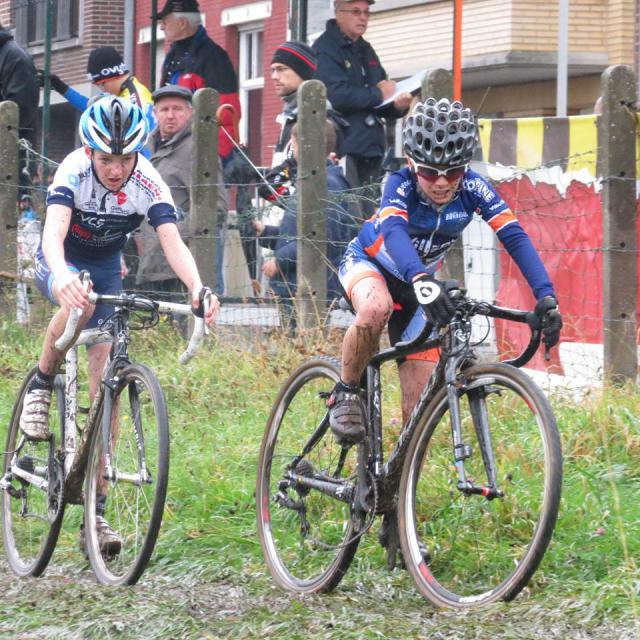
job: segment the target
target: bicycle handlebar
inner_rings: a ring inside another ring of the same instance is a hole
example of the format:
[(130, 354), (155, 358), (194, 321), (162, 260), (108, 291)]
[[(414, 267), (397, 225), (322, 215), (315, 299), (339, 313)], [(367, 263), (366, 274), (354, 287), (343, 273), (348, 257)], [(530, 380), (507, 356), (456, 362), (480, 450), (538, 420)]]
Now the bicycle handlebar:
[[(498, 306), (488, 302), (475, 300), (465, 297), (451, 298), (458, 309), (453, 322), (459, 317), (480, 315), (517, 322), (528, 325), (531, 331), (531, 337), (526, 347), (517, 357), (503, 361), (515, 367), (521, 367), (533, 357), (541, 342), (542, 334), (538, 319), (533, 312), (512, 309)], [(428, 341), (433, 331), (433, 325), (427, 322), (421, 333), (414, 340), (396, 343), (394, 348), (409, 351), (413, 350), (417, 351), (422, 344)]]
[(486, 302), (469, 299), (465, 299), (461, 302), (460, 306), (465, 308), (465, 311), (471, 315), (480, 315), (517, 322), (528, 325), (531, 332), (531, 337), (526, 347), (517, 357), (503, 361), (507, 364), (517, 367), (522, 367), (534, 356), (540, 344), (542, 336), (542, 332), (537, 317), (533, 312), (518, 310), (502, 307)]
[[(72, 344), (75, 336), (77, 327), (82, 311), (79, 307), (72, 307), (64, 330), (62, 335), (56, 340), (54, 345), (57, 350), (64, 351)], [(85, 291), (89, 291), (90, 281), (90, 277), (88, 271), (81, 271), (79, 274), (79, 278)]]
[[(180, 315), (194, 314), (194, 328), (187, 347), (179, 358), (179, 363), (184, 365), (192, 358), (199, 349), (205, 337), (209, 332), (204, 319), (195, 315), (190, 304), (171, 303), (153, 300), (145, 297), (127, 294), (116, 295), (98, 294), (92, 291), (88, 295), (89, 302), (94, 305), (99, 303), (139, 310), (152, 310), (162, 313), (174, 313)], [(62, 336), (54, 343), (58, 350), (66, 350), (73, 342), (81, 312), (78, 308), (72, 308)], [(207, 293), (202, 301), (205, 306), (205, 316), (212, 302), (212, 293)]]

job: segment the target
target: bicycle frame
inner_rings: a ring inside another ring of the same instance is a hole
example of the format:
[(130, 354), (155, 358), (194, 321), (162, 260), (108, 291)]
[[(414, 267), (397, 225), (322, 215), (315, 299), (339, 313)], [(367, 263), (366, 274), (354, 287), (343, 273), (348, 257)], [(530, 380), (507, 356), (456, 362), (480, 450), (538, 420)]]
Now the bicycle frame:
[[(368, 402), (370, 457), (374, 476), (382, 485), (382, 505), (378, 512), (383, 513), (393, 502), (397, 492), (409, 442), (418, 425), (418, 421), (442, 384), (446, 385), (451, 425), (453, 458), (458, 476), (457, 489), (468, 495), (479, 494), (490, 500), (504, 495), (497, 485), (494, 458), (486, 410), (478, 397), (471, 395), (471, 410), (487, 478), (487, 485), (477, 486), (467, 480), (463, 461), (471, 455), (470, 447), (462, 439), (458, 389), (458, 374), (464, 364), (475, 362), (475, 356), (470, 344), (471, 328), (471, 319), (456, 315), (447, 330), (437, 337), (429, 339), (432, 329), (427, 324), (420, 336), (409, 343), (398, 343), (395, 347), (379, 352), (369, 362), (365, 375)], [(380, 367), (385, 362), (439, 346), (443, 353), (403, 428), (385, 465), (382, 448), (382, 428)], [(519, 357), (504, 362), (518, 367), (529, 361), (538, 348), (541, 338), (541, 331), (533, 326), (530, 313), (498, 307), (485, 303), (472, 303), (477, 314), (531, 324), (532, 339)]]
[[(73, 347), (67, 351), (65, 369), (64, 461), (67, 490), (66, 497), (67, 501), (81, 503), (81, 489), (88, 459), (88, 447), (93, 429), (98, 428), (98, 417), (101, 411), (101, 424), (105, 455), (105, 479), (116, 479), (111, 464), (109, 442), (111, 409), (118, 371), (131, 362), (128, 355), (129, 333), (129, 309), (118, 307), (110, 320), (110, 327), (106, 329), (91, 329), (82, 332)], [(77, 412), (77, 347), (81, 345), (91, 346), (108, 341), (112, 342), (110, 356), (95, 396), (91, 404), (79, 447), (75, 428)], [(118, 477), (119, 480), (139, 482), (139, 479)], [(138, 446), (144, 461), (143, 448), (139, 438)]]
[(64, 473), (66, 480), (66, 501), (75, 504), (82, 504), (82, 485), (88, 457), (88, 444), (90, 440), (90, 436), (96, 422), (96, 418), (102, 406), (104, 392), (103, 384), (99, 385), (96, 395), (90, 407), (82, 434), (82, 439), (79, 445), (76, 424), (78, 409), (77, 400), (78, 378), (78, 357), (77, 348), (82, 345), (91, 346), (112, 339), (111, 333), (100, 329), (90, 329), (80, 333), (77, 341), (67, 352), (65, 359), (65, 405), (63, 421), (63, 431), (64, 435), (63, 450)]
[[(298, 462), (312, 449), (329, 427), (327, 414), (298, 456), (294, 457), (286, 476), (299, 485), (316, 489), (340, 501), (354, 504), (360, 510), (367, 511), (367, 473), (371, 473), (378, 486), (376, 513), (383, 513), (393, 507), (408, 446), (420, 418), (442, 384), (446, 385), (450, 409), (453, 459), (458, 475), (457, 489), (468, 495), (477, 493), (490, 500), (503, 494), (496, 485), (496, 475), (488, 423), (479, 398), (472, 399), (472, 411), (487, 475), (487, 485), (477, 486), (467, 480), (463, 462), (470, 454), (470, 447), (462, 441), (457, 385), (459, 372), (466, 362), (471, 364), (475, 359), (470, 341), (471, 331), (470, 318), (474, 315), (482, 315), (529, 324), (532, 334), (530, 342), (518, 357), (504, 362), (518, 367), (529, 361), (540, 344), (541, 334), (530, 313), (495, 306), (488, 303), (465, 300), (469, 308), (466, 312), (456, 315), (447, 328), (442, 330), (438, 336), (432, 337), (432, 327), (427, 323), (421, 334), (411, 341), (397, 344), (374, 355), (367, 365), (362, 383), (367, 393), (368, 447), (359, 447), (358, 472), (357, 485), (305, 477), (294, 471)], [(387, 462), (385, 464), (382, 443), (382, 421), (380, 368), (383, 363), (430, 349), (441, 346), (443, 352), (429, 380), (401, 431)]]
[[(153, 301), (143, 297), (108, 295), (90, 293), (89, 298), (92, 304), (102, 303), (111, 304), (116, 308), (107, 327), (83, 330), (73, 342), (80, 312), (73, 310), (63, 334), (56, 344), (57, 349), (66, 349), (64, 382), (65, 402), (63, 421), (63, 438), (59, 454), (64, 476), (64, 501), (73, 504), (83, 504), (82, 487), (88, 459), (90, 437), (101, 411), (105, 458), (105, 479), (139, 482), (146, 481), (146, 477), (136, 477), (148, 474), (144, 465), (144, 446), (140, 433), (138, 439), (139, 460), (144, 473), (131, 477), (115, 474), (110, 464), (109, 436), (110, 432), (109, 420), (118, 371), (130, 362), (128, 355), (130, 309), (154, 309), (160, 313), (177, 313), (186, 315), (192, 313), (189, 305)], [(109, 361), (88, 413), (80, 444), (76, 433), (78, 374), (77, 346), (91, 346), (109, 340), (113, 342)], [(13, 474), (46, 492), (50, 490), (46, 469), (23, 470), (12, 463)], [(196, 318), (196, 324), (188, 346), (179, 359), (181, 364), (186, 363), (198, 350), (207, 331), (201, 318)], [(49, 456), (49, 469), (55, 464), (55, 443), (52, 439)]]

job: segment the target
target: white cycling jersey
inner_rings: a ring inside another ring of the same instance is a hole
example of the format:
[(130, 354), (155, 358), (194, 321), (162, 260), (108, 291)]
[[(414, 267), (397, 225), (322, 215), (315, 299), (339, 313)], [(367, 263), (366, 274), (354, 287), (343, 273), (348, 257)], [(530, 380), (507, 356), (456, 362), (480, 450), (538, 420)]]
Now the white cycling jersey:
[(71, 208), (72, 215), (68, 233), (64, 241), (64, 247), (75, 255), (95, 258), (114, 254), (124, 246), (128, 234), (139, 227), (145, 216), (154, 228), (164, 223), (177, 221), (174, 203), (169, 188), (156, 170), (146, 158), (138, 154), (136, 165), (129, 179), (118, 192), (112, 192), (101, 184), (94, 173), (91, 160), (86, 154), (84, 148), (80, 148), (67, 156), (57, 170), (47, 195), (47, 205), (58, 204)]

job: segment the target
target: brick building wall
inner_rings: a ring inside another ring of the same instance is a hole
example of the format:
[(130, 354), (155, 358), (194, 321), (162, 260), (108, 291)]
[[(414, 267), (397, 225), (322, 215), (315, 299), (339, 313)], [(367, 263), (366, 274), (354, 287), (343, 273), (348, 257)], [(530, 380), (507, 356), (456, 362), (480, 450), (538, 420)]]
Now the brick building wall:
[[(59, 76), (67, 83), (86, 95), (90, 95), (91, 87), (86, 76), (87, 59), (91, 50), (98, 46), (111, 45), (122, 53), (124, 48), (124, 0), (80, 0), (78, 36), (65, 41), (57, 41), (52, 43), (51, 71)], [(57, 93), (51, 92), (50, 133), (48, 139), (48, 154), (51, 159), (57, 162), (77, 146), (76, 126), (80, 114), (61, 97)], [(5, 26), (15, 29), (15, 13), (9, 0), (1, 0), (0, 5), (0, 19)], [(43, 46), (28, 47), (37, 68), (42, 68), (44, 64)]]

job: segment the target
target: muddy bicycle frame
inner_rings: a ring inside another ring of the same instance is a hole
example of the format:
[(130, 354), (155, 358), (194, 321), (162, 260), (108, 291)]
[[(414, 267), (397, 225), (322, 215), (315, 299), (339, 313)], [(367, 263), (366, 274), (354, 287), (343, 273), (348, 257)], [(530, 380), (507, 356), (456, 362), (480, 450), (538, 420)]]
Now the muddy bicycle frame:
[[(476, 485), (465, 476), (464, 460), (471, 454), (470, 447), (462, 441), (458, 395), (459, 373), (467, 361), (475, 360), (471, 342), (471, 317), (484, 316), (527, 324), (531, 331), (530, 341), (520, 356), (503, 362), (519, 368), (531, 359), (539, 347), (542, 335), (538, 320), (533, 313), (496, 306), (491, 303), (464, 298), (458, 301), (457, 311), (449, 325), (436, 337), (432, 337), (432, 327), (427, 323), (421, 334), (409, 342), (397, 343), (394, 347), (380, 351), (369, 360), (361, 385), (366, 389), (366, 403), (368, 420), (367, 441), (368, 447), (358, 446), (357, 480), (353, 482), (335, 481), (328, 477), (321, 479), (308, 477), (294, 471), (298, 462), (312, 450), (329, 428), (328, 412), (299, 455), (294, 458), (284, 477), (299, 485), (312, 488), (354, 507), (362, 513), (371, 511), (369, 475), (374, 477), (376, 496), (375, 513), (381, 514), (391, 509), (398, 490), (402, 469), (411, 437), (417, 428), (418, 420), (442, 384), (446, 385), (450, 411), (454, 462), (458, 476), (457, 490), (468, 495), (479, 494), (490, 500), (504, 495), (497, 484), (491, 438), (487, 417), (476, 400), (476, 413), (474, 421), (487, 477), (487, 484)], [(386, 463), (384, 459), (382, 439), (381, 384), (380, 370), (383, 363), (430, 349), (440, 346), (442, 353), (428, 382), (421, 394)], [(338, 476), (346, 459), (348, 449), (343, 447), (335, 475)]]
[[(43, 468), (36, 468), (32, 471), (20, 468), (12, 459), (11, 474), (49, 493), (50, 500), (55, 500), (56, 482), (63, 481), (57, 490), (62, 490), (64, 503), (83, 504), (82, 487), (89, 454), (89, 444), (93, 430), (98, 427), (102, 429), (105, 457), (104, 480), (129, 482), (139, 486), (147, 480), (143, 441), (140, 437), (137, 441), (141, 473), (129, 474), (121, 473), (111, 467), (109, 440), (111, 407), (119, 369), (130, 363), (128, 352), (131, 310), (188, 315), (192, 314), (191, 305), (156, 301), (134, 294), (104, 295), (91, 292), (88, 297), (91, 304), (106, 304), (114, 307), (114, 311), (103, 327), (81, 331), (77, 339), (73, 340), (80, 315), (78, 310), (72, 310), (63, 334), (56, 342), (56, 348), (63, 350), (68, 348), (65, 358), (64, 384), (61, 375), (56, 377), (53, 391), (64, 396), (64, 412), (61, 417), (63, 438), (61, 443), (62, 469), (63, 479)], [(79, 443), (76, 425), (78, 410), (77, 394), (78, 386), (78, 357), (77, 348), (82, 345), (91, 346), (109, 341), (113, 342), (109, 360), (87, 416)], [(195, 317), (194, 329), (187, 348), (180, 357), (180, 363), (185, 364), (195, 353), (202, 343), (206, 330), (203, 318)], [(52, 439), (49, 449), (49, 469), (55, 468), (55, 443)], [(54, 483), (48, 482), (47, 477), (55, 479)]]

